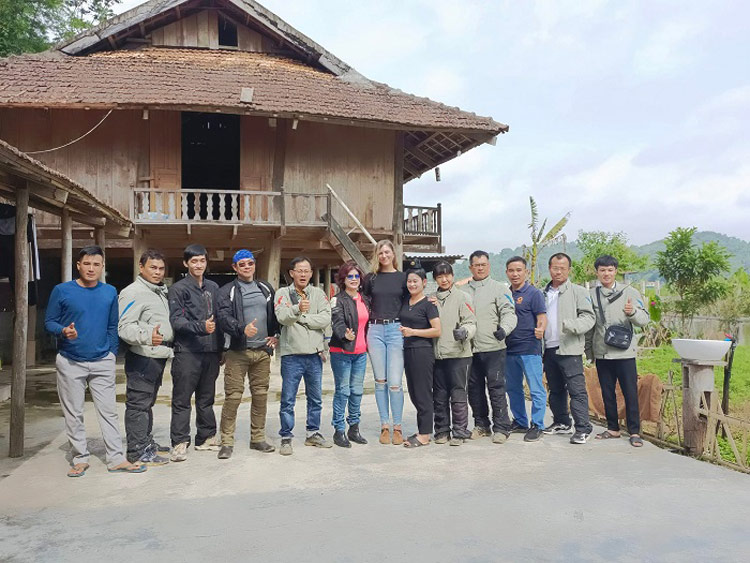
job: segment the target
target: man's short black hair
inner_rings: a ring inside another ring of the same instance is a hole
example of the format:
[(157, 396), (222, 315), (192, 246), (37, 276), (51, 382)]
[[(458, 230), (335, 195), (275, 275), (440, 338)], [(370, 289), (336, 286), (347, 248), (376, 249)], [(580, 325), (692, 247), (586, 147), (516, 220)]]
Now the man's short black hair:
[(595, 261), (594, 266), (595, 270), (597, 270), (601, 267), (608, 267), (613, 266), (616, 270), (619, 266), (619, 261), (614, 257), (610, 255), (603, 255), (598, 257)]
[(145, 266), (148, 260), (159, 260), (166, 263), (164, 255), (161, 251), (154, 249), (148, 249), (143, 252), (139, 259), (139, 265)]
[(480, 250), (474, 250), (476, 251), (472, 252), (469, 258), (469, 264), (471, 265), (473, 261), (474, 258), (485, 257), (489, 260), (489, 255), (486, 251)]
[(565, 253), (561, 252), (560, 252), (553, 254), (550, 258), (548, 262), (548, 266), (551, 266), (552, 260), (555, 259), (559, 260), (562, 259), (566, 259), (568, 262), (569, 267), (572, 266), (572, 261), (570, 257), (570, 256)]
[(100, 246), (96, 245), (90, 245), (82, 248), (78, 255), (78, 262), (86, 256), (101, 256), (104, 260), (104, 252)]
[(521, 256), (516, 255), (510, 258), (506, 261), (506, 269), (511, 263), (516, 262), (521, 262), (526, 268), (527, 264), (527, 263), (526, 259)]
[(436, 279), (438, 276), (446, 274), (453, 275), (453, 270), (451, 265), (448, 262), (442, 261), (436, 264), (432, 271), (433, 279)]
[(184, 261), (187, 262), (193, 257), (204, 256), (208, 258), (207, 254), (207, 249), (203, 245), (197, 244), (190, 244), (184, 249), (183, 256)]
[(313, 266), (312, 262), (308, 257), (304, 256), (299, 256), (294, 258), (290, 261), (289, 268), (289, 270), (294, 270), (297, 264), (301, 263), (302, 262), (307, 262), (310, 266), (312, 270)]

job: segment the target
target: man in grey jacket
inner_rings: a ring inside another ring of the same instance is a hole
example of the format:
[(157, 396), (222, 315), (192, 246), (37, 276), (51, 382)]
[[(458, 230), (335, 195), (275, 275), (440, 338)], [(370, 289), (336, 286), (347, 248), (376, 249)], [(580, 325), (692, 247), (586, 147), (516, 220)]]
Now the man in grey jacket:
[(169, 320), (169, 307), (166, 287), (163, 282), (165, 271), (165, 257), (157, 250), (149, 249), (142, 254), (139, 260), (139, 275), (134, 282), (122, 290), (119, 296), (119, 317), (118, 328), (119, 336), (129, 347), (125, 359), (125, 372), (127, 377), (125, 423), (127, 439), (127, 457), (130, 462), (139, 462), (151, 465), (162, 465), (168, 463), (168, 459), (157, 454), (161, 452), (169, 452), (169, 448), (157, 445), (153, 437), (153, 417), (152, 408), (155, 402), (167, 359), (172, 357), (173, 332)]
[(632, 338), (630, 345), (626, 350), (608, 345), (605, 341), (605, 329), (610, 326), (619, 325), (630, 329), (631, 334), (634, 326), (643, 327), (649, 322), (649, 314), (645, 307), (643, 299), (639, 292), (631, 286), (621, 284), (616, 281), (618, 262), (616, 258), (605, 254), (595, 260), (595, 268), (600, 285), (591, 289), (591, 296), (595, 310), (596, 325), (587, 335), (586, 344), (587, 357), (596, 361), (596, 368), (601, 387), (607, 422), (607, 430), (597, 435), (597, 439), (620, 438), (620, 430), (615, 388), (618, 381), (622, 391), (626, 408), (626, 420), (630, 444), (635, 447), (641, 447), (643, 443), (640, 433), (640, 418), (637, 387), (636, 338)]
[[(474, 428), (471, 435), (473, 439), (492, 435), (492, 443), (503, 444), (509, 435), (511, 423), (508, 414), (505, 375), (506, 353), (505, 337), (516, 327), (517, 319), (509, 284), (492, 279), (488, 252), (477, 250), (470, 255), (469, 268), (473, 276), (462, 289), (471, 295), (477, 320), (476, 334), (472, 340), (473, 358), (468, 383), (468, 398), (474, 420)], [(492, 410), (492, 430), (490, 430), (490, 413), (487, 401), (488, 393)]]
[(320, 432), (322, 404), (322, 360), (320, 355), (324, 350), (324, 331), (331, 323), (331, 308), (324, 292), (319, 288), (309, 285), (312, 274), (312, 263), (307, 257), (295, 257), (290, 264), (289, 274), (294, 282), (290, 285), (276, 291), (275, 312), (278, 323), (282, 326), (279, 344), (280, 349), (282, 386), (280, 406), (281, 440), (280, 455), (289, 455), (293, 454), (292, 441), (295, 418), (294, 411), (299, 384), (304, 378), (307, 401), (306, 439), (305, 445), (331, 449), (332, 444), (325, 439)]
[[(546, 305), (548, 322), (545, 330), (543, 363), (549, 390), (549, 403), (553, 416), (553, 423), (544, 430), (544, 434), (572, 434), (571, 413), (575, 426), (575, 432), (569, 441), (574, 444), (585, 444), (593, 429), (590, 420), (582, 357), (584, 353), (586, 333), (595, 325), (594, 310), (587, 290), (569, 280), (572, 259), (565, 253), (558, 253), (551, 256), (548, 263), (551, 281), (545, 288)], [(568, 408), (568, 394), (570, 398), (570, 412)]]

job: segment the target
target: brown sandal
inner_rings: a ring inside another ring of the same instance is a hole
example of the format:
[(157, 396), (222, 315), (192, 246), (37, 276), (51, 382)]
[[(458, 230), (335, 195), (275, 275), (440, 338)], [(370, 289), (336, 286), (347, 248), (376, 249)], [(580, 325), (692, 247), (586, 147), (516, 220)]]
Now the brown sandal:
[(388, 444), (391, 442), (390, 435), (390, 431), (388, 427), (385, 427), (381, 428), (381, 433), (379, 441), (382, 444)]
[(395, 445), (402, 445), (404, 442), (403, 434), (401, 429), (394, 429), (393, 431), (392, 444)]

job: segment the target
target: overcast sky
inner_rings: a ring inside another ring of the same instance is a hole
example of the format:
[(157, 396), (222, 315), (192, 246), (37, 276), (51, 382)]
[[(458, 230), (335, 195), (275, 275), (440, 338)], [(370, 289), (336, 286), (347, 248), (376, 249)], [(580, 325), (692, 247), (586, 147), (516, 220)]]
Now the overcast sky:
[[(579, 230), (625, 231), (634, 245), (660, 239), (677, 226), (693, 226), (750, 240), (750, 32), (750, 4), (745, 1), (659, 1), (379, 0), (375, 3), (338, 0), (265, 0), (262, 4), (366, 76), (406, 91), (486, 116), (510, 125), (510, 132), (498, 138), (497, 146), (482, 146), (441, 167), (441, 183), (430, 173), (405, 185), (405, 203), (426, 205), (443, 204), (444, 239), (448, 252), (469, 252), (477, 247), (495, 252), (527, 242), (528, 196), (536, 197), (542, 217), (549, 217), (551, 224), (569, 210), (568, 239), (575, 239)], [(139, 4), (137, 0), (125, 0), (117, 11)]]

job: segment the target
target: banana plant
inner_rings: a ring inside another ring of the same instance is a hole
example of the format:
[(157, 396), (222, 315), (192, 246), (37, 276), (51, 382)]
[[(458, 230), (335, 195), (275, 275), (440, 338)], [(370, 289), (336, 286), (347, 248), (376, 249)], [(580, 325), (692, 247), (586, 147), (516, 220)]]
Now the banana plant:
[(549, 229), (550, 230), (545, 232), (547, 221), (546, 217), (539, 226), (539, 219), (538, 208), (533, 196), (529, 196), (531, 216), (531, 220), (528, 226), (530, 230), (531, 240), (531, 244), (523, 246), (524, 257), (527, 261), (530, 274), (530, 282), (533, 286), (539, 278), (538, 271), (538, 260), (539, 254), (544, 247), (561, 242), (566, 243), (566, 236), (562, 231), (570, 219), (570, 212), (568, 212)]

